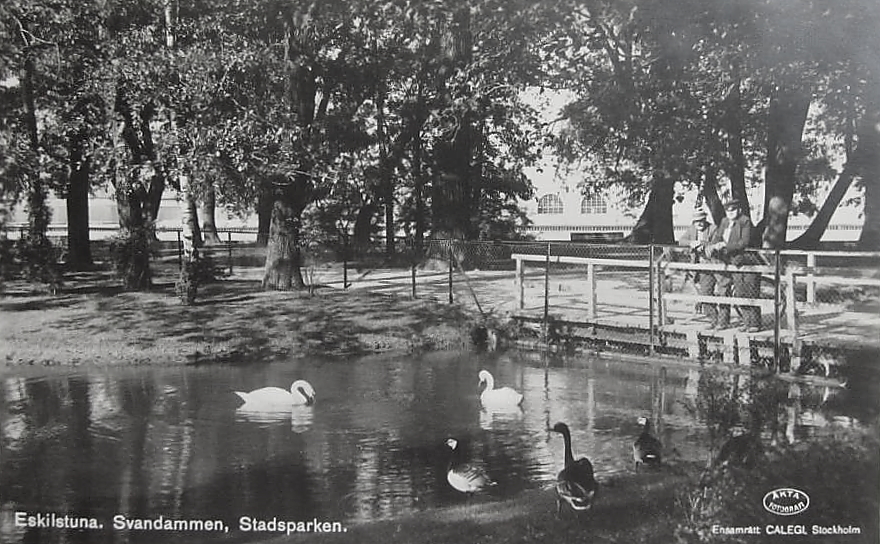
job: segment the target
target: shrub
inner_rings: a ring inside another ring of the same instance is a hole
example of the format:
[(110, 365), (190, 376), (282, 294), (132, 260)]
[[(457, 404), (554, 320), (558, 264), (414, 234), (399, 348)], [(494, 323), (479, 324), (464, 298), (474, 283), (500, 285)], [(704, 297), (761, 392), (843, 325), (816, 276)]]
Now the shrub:
[[(676, 528), (677, 541), (683, 543), (779, 542), (780, 536), (765, 534), (767, 525), (804, 525), (809, 535), (813, 526), (855, 526), (861, 529), (861, 535), (821, 536), (820, 542), (877, 542), (880, 519), (880, 489), (876, 486), (880, 476), (880, 441), (873, 431), (855, 429), (843, 429), (831, 435), (815, 438), (808, 442), (787, 445), (771, 451), (763, 462), (750, 470), (727, 466), (713, 468), (701, 481), (679, 496), (678, 507), (681, 519)], [(796, 488), (810, 496), (810, 506), (804, 513), (784, 518), (766, 512), (762, 505), (763, 495), (777, 488)], [(729, 527), (757, 525), (761, 530), (762, 535), (726, 535), (713, 532), (713, 526)]]
[(110, 252), (117, 276), (121, 278), (126, 289), (134, 289), (147, 288), (151, 285), (152, 277), (150, 266), (151, 253), (150, 244), (153, 237), (152, 228), (147, 227), (133, 229), (117, 236), (111, 241)]

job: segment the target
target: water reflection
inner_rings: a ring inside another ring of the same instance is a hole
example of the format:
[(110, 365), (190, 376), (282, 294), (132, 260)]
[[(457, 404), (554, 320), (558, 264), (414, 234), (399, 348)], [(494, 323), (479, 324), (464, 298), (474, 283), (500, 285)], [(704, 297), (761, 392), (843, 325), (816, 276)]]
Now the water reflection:
[[(0, 381), (0, 493), (0, 538), (4, 542), (151, 542), (155, 534), (110, 531), (111, 516), (222, 519), (234, 526), (240, 516), (289, 519), (365, 520), (389, 517), (462, 500), (446, 483), (447, 437), (458, 438), (467, 460), (483, 464), (499, 485), (491, 489), (487, 501), (551, 483), (562, 466), (562, 440), (552, 440), (547, 429), (560, 420), (570, 425), (576, 456), (589, 456), (600, 479), (631, 470), (631, 444), (639, 432), (638, 416), (650, 417), (662, 442), (684, 459), (705, 459), (708, 455), (707, 433), (686, 405), (700, 394), (701, 374), (693, 369), (668, 369), (610, 360), (593, 360), (547, 365), (511, 355), (481, 356), (443, 353), (414, 358), (370, 358), (354, 361), (290, 361), (280, 364), (245, 367), (115, 369), (39, 378), (6, 377)], [(832, 392), (800, 385), (778, 401), (786, 440), (805, 440), (814, 425), (828, 425), (847, 417), (847, 390)], [(316, 404), (275, 412), (246, 409), (232, 391), (253, 389), (268, 383), (290, 383), (293, 377), (306, 377), (321, 394)], [(95, 516), (108, 524), (105, 531), (16, 528), (13, 516), (19, 511)], [(525, 394), (521, 408), (488, 410), (480, 407), (477, 373), (481, 367), (492, 372), (498, 383), (508, 384)], [(747, 376), (724, 376), (724, 391), (738, 390), (746, 400), (754, 391)], [(163, 540), (194, 541), (194, 535), (163, 535)]]

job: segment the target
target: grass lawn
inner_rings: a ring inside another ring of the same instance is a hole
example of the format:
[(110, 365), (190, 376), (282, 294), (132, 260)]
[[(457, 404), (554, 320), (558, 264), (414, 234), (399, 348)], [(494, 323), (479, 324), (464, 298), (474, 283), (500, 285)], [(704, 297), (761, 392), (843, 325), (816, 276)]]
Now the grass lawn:
[(203, 287), (194, 306), (181, 305), (171, 284), (162, 285), (149, 292), (122, 292), (109, 277), (93, 274), (66, 280), (63, 292), (55, 296), (33, 292), (26, 284), (8, 283), (0, 299), (0, 360), (7, 365), (174, 364), (225, 362), (241, 363), (290, 356), (326, 356), (458, 347), (467, 346), (471, 319), (460, 307), (424, 300), (371, 294), (364, 291), (317, 290), (315, 294), (261, 291), (258, 282), (226, 280)]

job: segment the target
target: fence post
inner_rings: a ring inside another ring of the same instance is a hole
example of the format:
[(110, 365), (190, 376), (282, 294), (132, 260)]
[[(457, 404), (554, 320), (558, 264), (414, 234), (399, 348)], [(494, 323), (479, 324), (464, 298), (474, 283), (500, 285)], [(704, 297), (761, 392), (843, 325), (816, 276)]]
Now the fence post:
[(597, 299), (596, 290), (595, 263), (591, 262), (588, 262), (587, 267), (587, 280), (588, 298), (587, 300), (588, 316), (589, 321), (595, 321), (597, 314)]
[(658, 328), (662, 328), (666, 323), (666, 310), (663, 298), (664, 290), (665, 274), (663, 266), (663, 250), (658, 258), (656, 264), (656, 276), (657, 304), (657, 322)]
[(179, 272), (182, 271), (183, 265), (183, 246), (181, 236), (182, 236), (182, 232), (180, 228), (176, 229), (177, 239), (178, 264)]
[(774, 351), (773, 360), (771, 363), (771, 371), (776, 372), (780, 366), (780, 357), (781, 347), (780, 343), (781, 297), (781, 272), (780, 251), (778, 248), (775, 252), (775, 267), (774, 276), (775, 280), (774, 307)]
[(231, 276), (233, 273), (233, 262), (232, 247), (231, 230), (227, 230), (227, 249), (228, 253), (229, 275)]
[(453, 304), (453, 252), (452, 241), (450, 238), (448, 249), (448, 259), (449, 263), (448, 274), (448, 300), (449, 304)]
[(790, 371), (795, 371), (800, 367), (801, 355), (801, 344), (799, 336), (797, 318), (795, 292), (795, 274), (791, 271), (787, 271), (785, 275), (786, 279), (786, 316), (788, 324), (788, 328), (791, 335), (791, 356)]
[(348, 265), (348, 249), (347, 238), (344, 237), (343, 240), (342, 250), (343, 264), (343, 290), (347, 290), (348, 286), (347, 275)]
[(416, 268), (416, 264), (414, 262), (411, 267), (411, 279), (412, 293), (412, 297), (414, 300), (417, 296)]
[(807, 257), (807, 286), (806, 302), (809, 304), (815, 304), (816, 286), (813, 271), (816, 265), (816, 256), (813, 252), (808, 252)]
[(654, 245), (653, 242), (649, 245), (649, 316), (649, 355), (654, 355), (654, 298), (655, 294), (654, 279)]
[(520, 258), (521, 259), (516, 259), (516, 275), (515, 279), (517, 296), (518, 296), (518, 307), (521, 311), (524, 307), (524, 260)]
[(551, 251), (551, 242), (548, 241), (545, 261), (544, 296), (544, 322), (546, 328), (549, 312), (549, 275)]

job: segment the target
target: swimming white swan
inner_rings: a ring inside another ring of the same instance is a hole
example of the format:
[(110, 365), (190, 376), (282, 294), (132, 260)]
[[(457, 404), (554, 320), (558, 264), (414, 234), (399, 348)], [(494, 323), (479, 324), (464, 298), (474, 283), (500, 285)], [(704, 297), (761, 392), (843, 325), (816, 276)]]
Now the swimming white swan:
[(265, 387), (248, 392), (235, 391), (235, 394), (239, 396), (249, 407), (270, 408), (288, 408), (294, 405), (310, 405), (315, 402), (316, 394), (314, 388), (306, 380), (296, 380), (291, 386), (289, 391), (278, 387)]
[(494, 378), (487, 370), (481, 370), (478, 374), (481, 386), (485, 382), (486, 386), (480, 397), (481, 403), (485, 406), (493, 407), (504, 406), (517, 406), (523, 401), (523, 395), (509, 387), (505, 387), (494, 389)]

